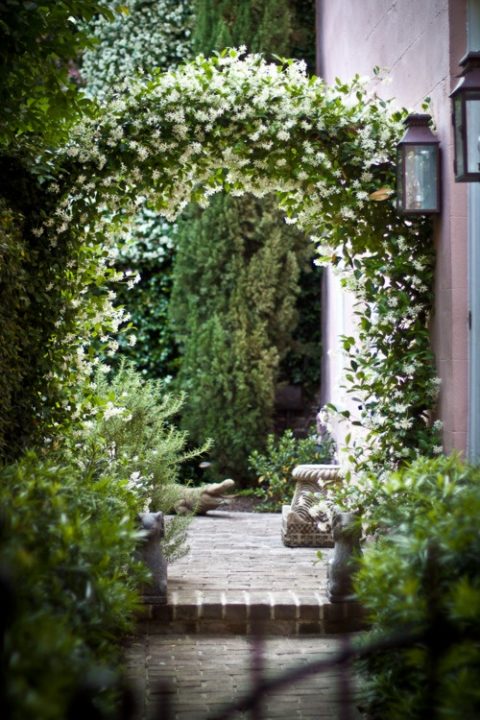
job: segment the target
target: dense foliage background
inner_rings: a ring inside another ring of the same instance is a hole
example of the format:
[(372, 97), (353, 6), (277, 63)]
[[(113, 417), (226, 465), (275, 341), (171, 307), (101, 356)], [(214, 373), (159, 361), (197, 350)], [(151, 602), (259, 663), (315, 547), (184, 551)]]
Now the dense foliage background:
[[(49, 337), (60, 330), (55, 327), (58, 316), (58, 287), (64, 284), (69, 250), (64, 246), (53, 249), (43, 240), (32, 233), (32, 227), (49, 214), (53, 200), (45, 189), (45, 181), (55, 176), (55, 154), (51, 148), (67, 136), (68, 129), (81, 113), (89, 110), (89, 103), (80, 96), (69, 74), (70, 62), (89, 41), (88, 33), (79, 30), (79, 24), (100, 13), (111, 18), (111, 12), (104, 3), (86, 0), (68, 2), (49, 0), (28, 3), (12, 0), (0, 5), (0, 105), (2, 109), (0, 121), (0, 229), (2, 236), (0, 247), (0, 311), (1, 315), (0, 368), (0, 459), (13, 459), (42, 433), (41, 425), (56, 423), (62, 415), (57, 404), (58, 398), (53, 387), (48, 402), (41, 398), (45, 393), (44, 378), (53, 359), (46, 353)], [(68, 318), (62, 328), (68, 333)]]

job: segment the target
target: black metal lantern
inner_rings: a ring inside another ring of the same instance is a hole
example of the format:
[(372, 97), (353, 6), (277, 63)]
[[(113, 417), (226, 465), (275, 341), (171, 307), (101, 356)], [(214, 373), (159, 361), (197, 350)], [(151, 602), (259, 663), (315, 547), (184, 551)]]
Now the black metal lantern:
[(430, 129), (429, 124), (431, 120), (430, 114), (411, 114), (405, 119), (406, 131), (398, 145), (397, 170), (397, 210), (404, 214), (415, 214), (422, 215), (440, 212), (440, 155), (439, 142)]
[(460, 65), (463, 69), (460, 81), (450, 96), (453, 101), (453, 112), (455, 155), (454, 171), (456, 182), (463, 182), (480, 181), (480, 51), (470, 52), (460, 61)]

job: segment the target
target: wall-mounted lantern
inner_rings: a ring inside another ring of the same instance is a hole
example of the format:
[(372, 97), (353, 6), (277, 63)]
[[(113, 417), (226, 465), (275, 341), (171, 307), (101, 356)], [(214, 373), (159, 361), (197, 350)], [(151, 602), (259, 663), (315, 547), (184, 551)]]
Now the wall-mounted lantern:
[(456, 182), (463, 182), (480, 181), (480, 52), (468, 52), (460, 62), (462, 68), (461, 79), (450, 96), (453, 101), (453, 113), (455, 154), (454, 169)]
[(429, 125), (431, 118), (428, 114), (411, 114), (405, 119), (406, 132), (398, 144), (397, 171), (397, 210), (404, 214), (411, 214), (426, 215), (440, 212), (440, 156), (439, 141), (431, 131)]

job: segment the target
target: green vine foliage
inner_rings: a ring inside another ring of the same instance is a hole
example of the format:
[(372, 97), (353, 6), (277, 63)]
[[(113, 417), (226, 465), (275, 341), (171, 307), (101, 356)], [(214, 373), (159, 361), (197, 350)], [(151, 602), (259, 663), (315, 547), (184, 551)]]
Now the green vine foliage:
[[(102, 293), (109, 266), (108, 233), (138, 208), (139, 197), (172, 219), (191, 200), (206, 204), (212, 195), (224, 189), (236, 196), (250, 191), (260, 197), (274, 191), (289, 222), (298, 224), (323, 246), (322, 254), (343, 271), (366, 309), (359, 340), (344, 339), (351, 354), (351, 372), (346, 380), (362, 406), (360, 420), (368, 435), (362, 440), (364, 456), (351, 455), (357, 472), (367, 463), (396, 464), (416, 455), (419, 445), (432, 452), (438, 435), (429, 418), (437, 387), (427, 330), (432, 297), (431, 282), (433, 255), (428, 222), (400, 217), (390, 202), (377, 203), (370, 195), (394, 181), (395, 149), (404, 113), (391, 111), (386, 102), (368, 95), (358, 78), (350, 85), (325, 86), (320, 79), (307, 77), (301, 63), (268, 64), (256, 55), (242, 57), (233, 49), (209, 60), (201, 57), (180, 69), (164, 74), (146, 83), (134, 83), (128, 93), (104, 107), (98, 117), (79, 126), (69, 145), (57, 157), (65, 170), (50, 187), (58, 208), (31, 230), (54, 247), (69, 248), (77, 288), (60, 288), (61, 300), (58, 305), (58, 331), (49, 352), (61, 354), (67, 366), (81, 344), (84, 354), (75, 367), (87, 373), (92, 335), (107, 337), (116, 322), (107, 293)], [(56, 361), (42, 387), (46, 398), (55, 387), (69, 389)], [(75, 332), (68, 337), (60, 332), (65, 317), (75, 316)], [(97, 211), (104, 204), (110, 212), (108, 223)], [(103, 294), (104, 312), (100, 313)]]
[[(69, 251), (62, 245), (51, 247), (46, 239), (32, 234), (32, 223), (38, 224), (39, 212), (47, 216), (55, 211), (56, 202), (51, 193), (46, 192), (46, 184), (54, 179), (56, 172), (55, 154), (50, 148), (66, 140), (70, 126), (94, 106), (78, 90), (71, 61), (91, 41), (81, 26), (95, 15), (113, 19), (113, 12), (106, 3), (93, 0), (40, 0), (36, 2), (9, 1), (0, 4), (0, 104), (2, 108), (0, 120), (0, 311), (1, 315), (0, 332), (0, 462), (7, 461), (18, 457), (25, 448), (43, 439), (43, 424), (50, 429), (66, 414), (53, 390), (47, 402), (43, 390), (43, 379), (50, 369), (53, 358), (48, 349), (59, 328), (57, 311), (61, 287), (75, 284), (71, 271)], [(68, 335), (73, 313), (66, 313), (62, 320), (62, 333)], [(60, 354), (54, 358), (58, 368), (62, 368), (64, 360)], [(66, 377), (75, 368), (63, 367)]]
[[(175, 255), (175, 227), (149, 208), (140, 207), (127, 227), (118, 232), (116, 239), (117, 255), (115, 265), (118, 271), (126, 273), (126, 281), (115, 286), (116, 305), (124, 308), (131, 320), (131, 331), (117, 333), (118, 350), (116, 364), (122, 357), (132, 361), (143, 374), (151, 378), (171, 379), (176, 373), (178, 365), (178, 346), (168, 323), (168, 309), (172, 285), (172, 271)], [(192, 41), (193, 13), (191, 0), (157, 0), (147, 3), (143, 0), (127, 0), (113, 22), (99, 16), (89, 23), (87, 29), (97, 43), (85, 51), (81, 59), (81, 75), (85, 84), (85, 91), (92, 97), (102, 98), (116, 92), (133, 76), (141, 74), (145, 79), (156, 69), (166, 70), (176, 66), (192, 55)], [(119, 5), (115, 0), (110, 0), (109, 6), (112, 11)]]
[(117, 335), (118, 349), (115, 360), (115, 364), (126, 358), (135, 364), (136, 368), (149, 378), (162, 380), (167, 383), (176, 375), (178, 366), (178, 345), (169, 321), (169, 309), (173, 278), (173, 267), (176, 255), (176, 226), (168, 222), (157, 213), (148, 208), (143, 208), (124, 231), (119, 231), (116, 237), (116, 255), (115, 266), (124, 276), (124, 281), (115, 285), (116, 305), (125, 308), (130, 320), (131, 331), (127, 332), (124, 326)]
[(71, 72), (71, 62), (79, 52), (91, 43), (89, 35), (81, 25), (96, 15), (110, 21), (114, 16), (112, 4), (95, 0), (38, 0), (34, 2), (23, 2), (19, 0), (9, 0), (0, 5), (0, 104), (2, 111), (0, 122), (0, 151), (7, 154), (22, 147), (35, 156), (39, 151), (66, 138), (69, 126), (88, 109), (88, 104), (78, 91)]
[[(0, 247), (0, 298), (1, 332), (0, 355), (1, 394), (0, 405), (0, 457), (3, 462), (17, 458), (25, 448), (42, 441), (44, 430), (50, 431), (66, 416), (58, 395), (52, 388), (47, 402), (43, 389), (44, 377), (50, 371), (52, 362), (74, 382), (74, 367), (66, 368), (60, 348), (57, 354), (53, 347), (59, 328), (57, 311), (62, 287), (69, 287), (72, 277), (68, 250), (62, 244), (53, 249), (45, 238), (36, 237), (31, 231), (40, 207), (43, 213), (55, 213), (55, 200), (45, 189), (28, 159), (4, 156), (0, 158), (0, 225), (2, 236)], [(71, 311), (63, 316), (61, 331), (67, 335), (75, 314)], [(46, 161), (47, 175), (51, 177), (53, 166)]]

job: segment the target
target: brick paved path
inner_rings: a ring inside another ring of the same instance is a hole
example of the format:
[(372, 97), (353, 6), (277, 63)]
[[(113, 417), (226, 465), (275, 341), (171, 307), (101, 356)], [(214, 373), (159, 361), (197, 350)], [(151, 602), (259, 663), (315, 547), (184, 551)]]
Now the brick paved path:
[[(260, 620), (266, 634), (265, 659), (268, 672), (279, 671), (297, 662), (305, 662), (310, 658), (328, 657), (337, 647), (338, 639), (324, 634), (344, 626), (345, 607), (329, 605), (326, 595), (326, 566), (332, 550), (322, 550), (323, 560), (316, 563), (316, 550), (311, 548), (287, 548), (281, 543), (279, 514), (260, 514), (217, 511), (194, 519), (189, 530), (190, 554), (169, 567), (168, 605), (150, 609), (150, 619), (140, 624), (138, 636), (131, 643), (127, 657), (128, 675), (137, 685), (143, 708), (143, 717), (148, 718), (156, 705), (159, 681), (169, 681), (175, 712), (168, 720), (203, 720), (226, 703), (239, 696), (249, 684), (249, 660), (252, 641), (250, 634)], [(293, 720), (297, 718), (335, 720), (338, 716), (337, 685), (333, 671), (326, 675), (310, 678), (271, 698), (265, 703), (263, 720)]]
[[(128, 676), (136, 681), (143, 714), (138, 717), (153, 717), (159, 700), (158, 689), (160, 680), (170, 684), (173, 712), (169, 720), (206, 720), (210, 715), (241, 695), (248, 688), (251, 651), (251, 638), (244, 636), (194, 636), (151, 635), (145, 634), (132, 644), (128, 659)], [(263, 720), (340, 720), (341, 714), (338, 698), (338, 673), (330, 672), (309, 678), (267, 698), (263, 706)], [(265, 665), (268, 675), (275, 674), (295, 664), (330, 656), (337, 649), (338, 641), (335, 637), (268, 637), (265, 644)], [(352, 720), (360, 717), (356, 709), (352, 707)], [(248, 713), (236, 714), (235, 718), (249, 718)]]

